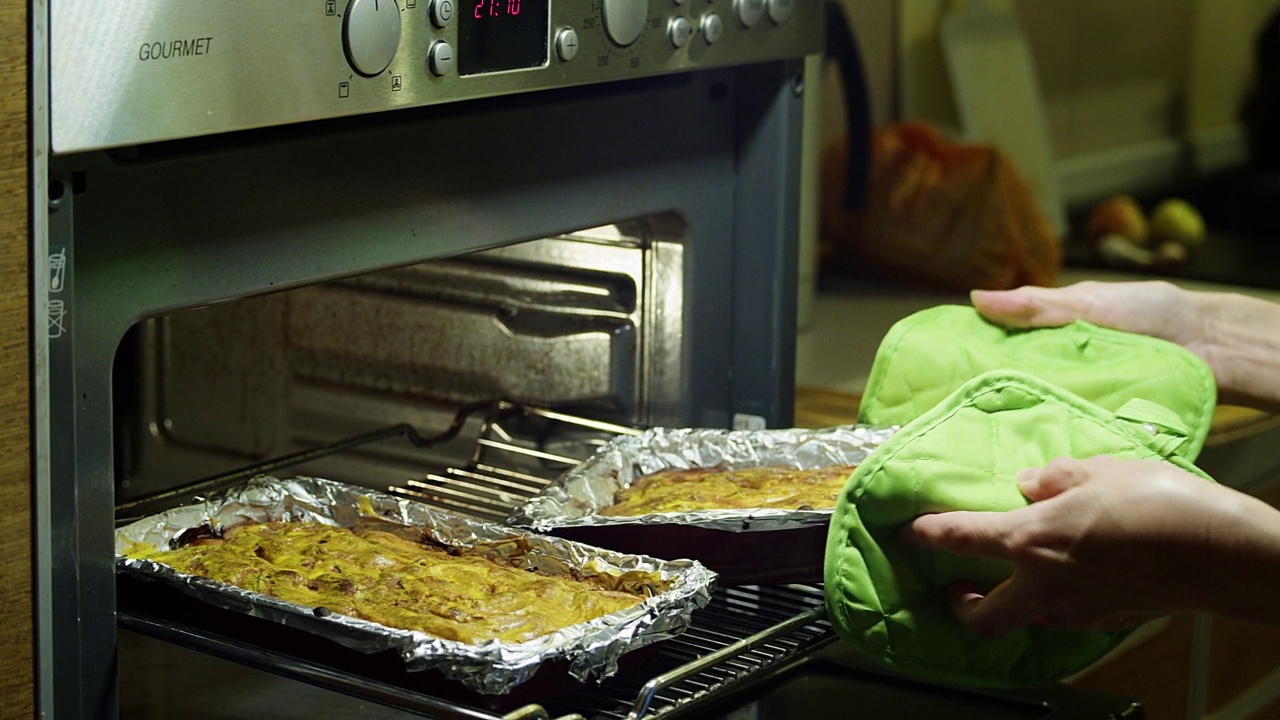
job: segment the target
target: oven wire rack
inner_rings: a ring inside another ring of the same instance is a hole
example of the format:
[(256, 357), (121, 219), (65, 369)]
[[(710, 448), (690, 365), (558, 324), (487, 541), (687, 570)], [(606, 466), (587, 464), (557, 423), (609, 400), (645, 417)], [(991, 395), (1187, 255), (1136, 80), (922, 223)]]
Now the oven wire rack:
[[(835, 640), (819, 585), (727, 587), (715, 591), (708, 606), (694, 613), (691, 625), (684, 633), (660, 643), (653, 657), (597, 684), (585, 683), (567, 694), (499, 714), (338, 671), (318, 663), (258, 648), (247, 647), (198, 628), (176, 625), (121, 608), (118, 619), (123, 627), (262, 669), (419, 714), (453, 720), (632, 720), (677, 716), (719, 700)], [(401, 436), (420, 449), (455, 439), (473, 418), (479, 421), (474, 449), (466, 463), (388, 488), (393, 494), (484, 520), (503, 522), (514, 507), (538, 494), (560, 474), (581, 461), (616, 434), (638, 434), (638, 429), (504, 400), (474, 403), (460, 408), (447, 430), (426, 438), (408, 424), (396, 425), (201, 480), (181, 488), (140, 498), (117, 505), (117, 522), (124, 523), (146, 514), (143, 510), (158, 505), (168, 506), (254, 477)]]

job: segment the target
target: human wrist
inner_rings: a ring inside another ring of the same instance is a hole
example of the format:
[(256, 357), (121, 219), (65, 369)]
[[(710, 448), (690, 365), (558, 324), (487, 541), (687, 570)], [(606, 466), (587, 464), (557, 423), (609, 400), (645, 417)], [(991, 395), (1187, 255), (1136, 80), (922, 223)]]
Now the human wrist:
[(1280, 409), (1280, 305), (1233, 293), (1190, 292), (1188, 296), (1191, 337), (1183, 344), (1207, 361), (1218, 385), (1220, 401), (1268, 409)]
[(1222, 514), (1214, 524), (1207, 541), (1210, 551), (1205, 555), (1206, 565), (1203, 574), (1193, 572), (1188, 576), (1199, 580), (1192, 609), (1220, 615), (1245, 622), (1272, 624), (1280, 623), (1280, 606), (1274, 599), (1275, 578), (1280, 577), (1280, 511), (1249, 495), (1221, 487), (1219, 495), (1232, 497), (1219, 498)]

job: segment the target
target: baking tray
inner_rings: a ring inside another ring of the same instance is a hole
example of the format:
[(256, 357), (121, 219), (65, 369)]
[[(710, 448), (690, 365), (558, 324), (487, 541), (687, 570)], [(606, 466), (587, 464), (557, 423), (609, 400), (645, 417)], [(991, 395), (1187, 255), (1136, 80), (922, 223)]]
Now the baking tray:
[(597, 514), (613, 502), (617, 492), (630, 486), (638, 477), (663, 470), (720, 467), (732, 469), (773, 465), (809, 469), (839, 465), (857, 465), (898, 429), (848, 425), (818, 429), (739, 430), (654, 428), (632, 436), (615, 437), (584, 462), (564, 473), (541, 493), (515, 509), (508, 520), (513, 525), (622, 552), (697, 560), (718, 574), (721, 585), (822, 582), (826, 537), (832, 510), (731, 509), (616, 517)]
[[(470, 519), (368, 489), (318, 478), (278, 478), (261, 476), (205, 500), (144, 518), (116, 530), (117, 572), (128, 578), (155, 580), (216, 607), (288, 625), (365, 654), (397, 654), (407, 671), (437, 670), (478, 694), (505, 694), (531, 677), (543, 665), (562, 667), (578, 682), (613, 675), (624, 654), (684, 631), (694, 610), (707, 604), (716, 576), (699, 563), (683, 560), (670, 562), (616, 552)], [(402, 630), (289, 602), (208, 579), (181, 573), (152, 561), (125, 558), (124, 554), (139, 542), (166, 549), (182, 542), (185, 537), (247, 523), (274, 521), (315, 521), (347, 527), (370, 517), (421, 530), (433, 540), (546, 573), (569, 573), (650, 595), (640, 605), (520, 643), (490, 642), (474, 645), (435, 638), (421, 632)]]

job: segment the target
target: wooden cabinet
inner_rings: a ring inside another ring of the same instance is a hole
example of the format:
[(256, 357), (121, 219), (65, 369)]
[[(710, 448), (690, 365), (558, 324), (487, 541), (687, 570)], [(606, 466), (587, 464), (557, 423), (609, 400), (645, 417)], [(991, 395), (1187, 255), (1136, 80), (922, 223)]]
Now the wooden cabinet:
[(33, 588), (31, 448), (30, 435), (29, 236), (27, 61), (28, 42), (27, 3), (8, 0), (0, 4), (0, 481), (0, 649), (0, 718), (32, 717), (35, 713), (34, 694)]

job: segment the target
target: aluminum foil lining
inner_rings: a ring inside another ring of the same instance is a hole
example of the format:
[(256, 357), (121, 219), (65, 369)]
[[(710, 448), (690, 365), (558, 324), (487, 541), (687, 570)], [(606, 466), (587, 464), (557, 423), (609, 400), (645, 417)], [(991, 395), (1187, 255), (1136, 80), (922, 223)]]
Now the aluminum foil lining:
[[(176, 508), (116, 529), (117, 570), (171, 583), (191, 595), (218, 606), (302, 628), (363, 652), (398, 651), (409, 670), (437, 669), (471, 689), (486, 694), (503, 694), (530, 677), (546, 661), (566, 661), (569, 674), (581, 681), (615, 674), (618, 660), (624, 653), (683, 632), (693, 611), (707, 604), (717, 576), (697, 562), (684, 560), (669, 562), (619, 553), (471, 519), (375, 491), (318, 478), (279, 479), (262, 475), (242, 485), (192, 505)], [(127, 559), (122, 556), (136, 543), (148, 543), (160, 549), (170, 548), (182, 533), (207, 526), (216, 530), (244, 523), (275, 521), (315, 521), (347, 528), (370, 516), (423, 530), (438, 542), (461, 547), (514, 564), (550, 573), (572, 573), (601, 580), (609, 587), (652, 594), (640, 605), (520, 643), (489, 642), (482, 645), (465, 644), (322, 611), (174, 570), (153, 561)]]
[(516, 509), (508, 519), (511, 524), (544, 532), (559, 527), (634, 524), (678, 524), (738, 532), (778, 530), (829, 523), (833, 510), (733, 509), (651, 514), (631, 517), (601, 516), (597, 511), (613, 503), (617, 492), (630, 486), (639, 477), (663, 470), (721, 466), (728, 469), (767, 466), (782, 466), (810, 469), (842, 464), (858, 465), (898, 429), (852, 425), (813, 429), (743, 430), (654, 428), (637, 435), (616, 437), (581, 464), (565, 473), (540, 494)]

